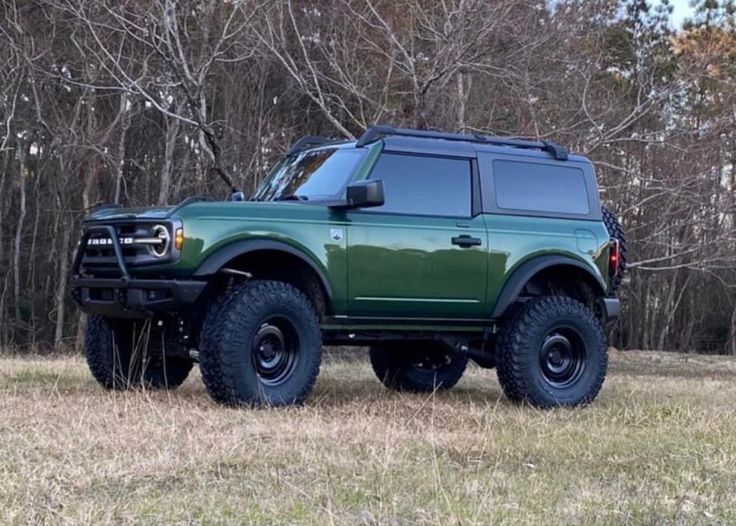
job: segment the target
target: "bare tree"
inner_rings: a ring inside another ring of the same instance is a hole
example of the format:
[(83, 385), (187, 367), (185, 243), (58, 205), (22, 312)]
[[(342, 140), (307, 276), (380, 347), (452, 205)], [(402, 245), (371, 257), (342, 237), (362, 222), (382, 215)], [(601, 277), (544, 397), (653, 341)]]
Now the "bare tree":
[(613, 339), (618, 346), (736, 352), (736, 46), (736, 21), (724, 2), (699, 2), (696, 16), (685, 29), (673, 32), (666, 10), (635, 0), (484, 1), (480, 0), (324, 0), (169, 0), (102, 2), (80, 0), (8, 1), (0, 5), (0, 282), (0, 346), (37, 344), (58, 349), (81, 334), (82, 318), (70, 305), (65, 282), (78, 224), (92, 206), (100, 201), (143, 205), (172, 203), (187, 195), (213, 193), (212, 174), (219, 174), (230, 186), (253, 190), (267, 168), (301, 134), (356, 137), (368, 126), (379, 123), (554, 139), (590, 156), (597, 168), (603, 200), (620, 213), (629, 236), (630, 282), (622, 291), (626, 310)]

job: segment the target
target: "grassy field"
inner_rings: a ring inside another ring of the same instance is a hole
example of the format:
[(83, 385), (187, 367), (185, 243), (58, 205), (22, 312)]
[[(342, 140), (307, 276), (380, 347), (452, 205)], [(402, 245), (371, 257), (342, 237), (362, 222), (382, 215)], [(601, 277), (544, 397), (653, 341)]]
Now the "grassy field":
[(0, 524), (343, 524), (347, 525), (604, 524), (736, 524), (736, 362), (723, 358), (628, 352), (613, 355), (610, 374), (598, 402), (586, 409), (542, 412), (506, 402), (493, 372), (472, 368), (454, 391), (428, 396), (397, 394), (383, 389), (362, 357), (357, 363), (327, 355), (316, 390), (305, 407), (282, 410), (232, 410), (211, 404), (196, 373), (175, 393), (139, 392), (110, 394), (95, 386), (81, 359), (0, 359)]

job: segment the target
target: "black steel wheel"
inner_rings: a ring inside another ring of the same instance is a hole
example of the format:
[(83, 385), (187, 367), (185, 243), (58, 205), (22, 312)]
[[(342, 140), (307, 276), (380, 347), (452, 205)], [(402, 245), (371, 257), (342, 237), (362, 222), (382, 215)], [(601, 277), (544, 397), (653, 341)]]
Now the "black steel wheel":
[(443, 342), (407, 342), (405, 343), (388, 343), (372, 346), (369, 353), (372, 367), (376, 375), (386, 387), (400, 391), (429, 392), (436, 390), (445, 390), (454, 387), (464, 373), (467, 363), (467, 357), (451, 352)]
[(321, 360), (321, 333), (317, 314), (313, 305), (302, 292), (288, 283), (256, 280), (233, 287), (213, 306), (204, 324), (200, 341), (200, 368), (206, 388), (215, 401), (231, 406), (256, 405), (280, 406), (302, 403), (311, 391), (319, 371)]
[(293, 324), (286, 318), (276, 316), (269, 318), (260, 326), (253, 339), (252, 346), (252, 357), (259, 379), (263, 384), (271, 386), (278, 386), (289, 378), (298, 362), (299, 339), (298, 334)]
[(496, 349), (498, 379), (508, 398), (515, 401), (524, 401), (541, 408), (584, 405), (593, 401), (601, 389), (607, 369), (607, 344), (602, 325), (591, 309), (574, 299), (562, 296), (547, 296), (532, 300), (523, 305), (502, 327)]
[(579, 380), (584, 371), (586, 356), (586, 352), (583, 340), (575, 329), (568, 327), (561, 327), (553, 330), (545, 337), (541, 346), (539, 358), (542, 375), (549, 385), (555, 388), (566, 388)]

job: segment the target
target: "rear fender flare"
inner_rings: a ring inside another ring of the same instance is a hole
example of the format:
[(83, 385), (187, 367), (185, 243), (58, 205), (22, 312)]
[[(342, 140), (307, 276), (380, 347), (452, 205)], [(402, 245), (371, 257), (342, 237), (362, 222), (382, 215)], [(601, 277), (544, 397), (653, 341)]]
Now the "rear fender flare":
[(492, 312), (492, 319), (498, 319), (502, 317), (510, 306), (514, 304), (527, 283), (538, 273), (548, 268), (559, 266), (575, 267), (587, 273), (598, 286), (597, 294), (604, 295), (606, 285), (601, 276), (597, 274), (585, 263), (570, 257), (549, 255), (537, 257), (522, 264), (514, 270), (504, 285)]

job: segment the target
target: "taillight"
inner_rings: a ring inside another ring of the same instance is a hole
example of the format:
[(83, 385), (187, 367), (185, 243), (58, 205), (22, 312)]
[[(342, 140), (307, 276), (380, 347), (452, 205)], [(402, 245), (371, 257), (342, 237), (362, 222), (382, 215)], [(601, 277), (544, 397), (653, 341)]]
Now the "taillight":
[(617, 275), (619, 270), (620, 260), (620, 245), (618, 239), (611, 239), (609, 246), (609, 277), (613, 277)]

